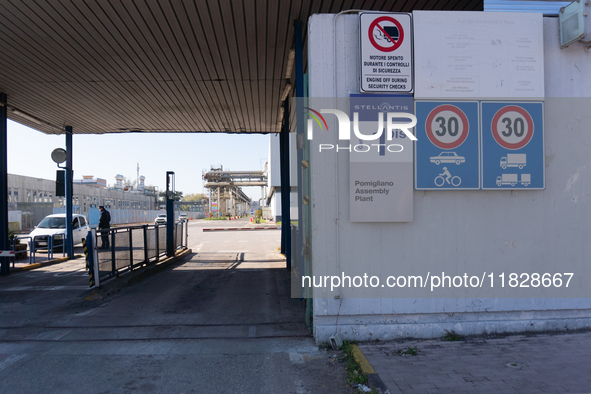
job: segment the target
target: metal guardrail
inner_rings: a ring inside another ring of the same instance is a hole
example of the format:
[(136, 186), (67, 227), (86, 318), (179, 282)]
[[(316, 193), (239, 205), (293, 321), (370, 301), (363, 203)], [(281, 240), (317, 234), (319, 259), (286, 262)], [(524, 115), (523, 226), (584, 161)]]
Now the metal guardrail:
[[(50, 260), (54, 258), (56, 253), (59, 254), (61, 249), (62, 258), (66, 255), (66, 248), (65, 235), (61, 234), (55, 234), (50, 236), (46, 235), (42, 235), (33, 237), (28, 236), (16, 237), (12, 241), (10, 250), (15, 252), (15, 255), (24, 254), (28, 253), (29, 264), (35, 263), (38, 258), (37, 254), (41, 251), (47, 250), (47, 257), (45, 257), (45, 252), (42, 258), (44, 260)], [(23, 244), (27, 245), (27, 248), (23, 250), (16, 250), (17, 240), (21, 245)], [(14, 269), (17, 258), (11, 258), (12, 262), (12, 266)], [(38, 245), (43, 243), (43, 246)]]
[[(95, 244), (98, 249), (99, 273), (101, 282), (108, 279), (119, 275), (120, 273), (159, 261), (160, 257), (166, 254), (166, 225), (144, 225), (140, 226), (117, 227), (106, 230), (97, 230)], [(50, 236), (44, 235), (32, 237), (28, 236), (18, 236), (18, 243), (28, 245), (25, 250), (16, 250), (17, 240), (16, 236), (12, 241), (10, 250), (15, 251), (16, 255), (28, 253), (28, 263), (33, 264), (39, 260), (50, 260), (55, 258), (59, 255), (66, 257), (66, 236), (62, 234), (55, 234)], [(188, 247), (188, 221), (175, 223), (174, 239), (175, 250)], [(109, 249), (101, 249), (103, 234), (109, 239)], [(17, 258), (11, 257), (13, 269)], [(43, 255), (39, 256), (40, 251), (43, 251)]]
[[(96, 237), (94, 241), (97, 249), (98, 263), (98, 273), (95, 273), (101, 283), (111, 278), (119, 276), (123, 272), (130, 271), (159, 261), (161, 256), (166, 255), (166, 225), (144, 225), (138, 226), (118, 227), (96, 231)], [(176, 222), (174, 230), (174, 236), (175, 250), (187, 247), (188, 222)]]

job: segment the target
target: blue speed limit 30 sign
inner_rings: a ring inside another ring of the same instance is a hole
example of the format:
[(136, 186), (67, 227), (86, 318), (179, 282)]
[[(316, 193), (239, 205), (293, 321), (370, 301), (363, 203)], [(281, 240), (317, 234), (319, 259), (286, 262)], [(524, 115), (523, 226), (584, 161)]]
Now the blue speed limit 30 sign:
[(480, 188), (479, 106), (477, 101), (458, 101), (452, 102), (422, 101), (416, 100), (415, 105), (415, 114), (417, 118), (415, 152), (415, 189), (420, 190), (466, 190)]
[(492, 102), (482, 101), (481, 106), (482, 152), (482, 188), (487, 190), (514, 189), (544, 189), (545, 185), (543, 118), (543, 102)]

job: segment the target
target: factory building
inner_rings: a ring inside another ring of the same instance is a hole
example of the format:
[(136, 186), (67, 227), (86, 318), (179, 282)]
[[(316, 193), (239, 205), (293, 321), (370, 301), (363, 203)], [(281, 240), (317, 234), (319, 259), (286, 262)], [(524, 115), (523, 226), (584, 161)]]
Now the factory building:
[[(127, 189), (123, 187), (107, 188), (105, 179), (97, 178), (93, 176), (83, 176), (82, 180), (75, 180), (73, 188), (73, 205), (76, 212), (81, 214), (88, 215), (89, 209), (102, 205), (109, 209), (157, 210), (157, 191), (153, 188), (145, 188), (144, 183), (145, 177), (141, 177), (140, 189), (135, 190)], [(8, 174), (8, 199), (9, 211), (33, 212), (33, 225), (37, 224), (44, 216), (54, 213), (54, 209), (65, 209), (65, 197), (56, 196), (56, 181), (13, 174)]]

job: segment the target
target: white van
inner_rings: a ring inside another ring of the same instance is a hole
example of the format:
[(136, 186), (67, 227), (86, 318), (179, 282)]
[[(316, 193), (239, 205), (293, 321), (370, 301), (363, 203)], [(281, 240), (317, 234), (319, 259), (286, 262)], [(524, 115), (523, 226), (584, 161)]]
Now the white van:
[[(54, 247), (61, 247), (66, 233), (66, 213), (61, 214), (54, 214), (46, 216), (39, 224), (29, 235), (31, 238), (35, 237), (35, 249), (44, 248), (48, 248), (49, 238), (53, 235), (61, 235), (61, 237), (54, 237)], [(82, 239), (86, 237), (88, 232), (90, 229), (88, 222), (84, 215), (77, 214), (73, 214), (73, 227), (73, 237), (74, 245), (82, 243)]]

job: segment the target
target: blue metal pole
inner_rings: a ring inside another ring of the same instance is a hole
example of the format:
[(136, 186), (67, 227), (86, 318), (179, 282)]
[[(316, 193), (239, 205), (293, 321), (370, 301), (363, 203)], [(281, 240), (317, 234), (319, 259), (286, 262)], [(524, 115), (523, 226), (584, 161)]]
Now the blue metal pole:
[(73, 156), (72, 151), (73, 147), (72, 140), (73, 131), (71, 126), (65, 126), (66, 134), (66, 150), (67, 154), (66, 163), (66, 236), (67, 240), (66, 244), (67, 256), (70, 260), (74, 257), (73, 248), (74, 243), (72, 226), (73, 216), (72, 212), (73, 206), (73, 165), (72, 160)]
[[(8, 227), (8, 206), (7, 165), (7, 95), (3, 93), (0, 93), (0, 176), (0, 250), (5, 251), (9, 250)], [(2, 257), (0, 265), (0, 275), (4, 276), (9, 274), (9, 264), (10, 262), (8, 257)]]
[(167, 176), (166, 199), (166, 213), (167, 217), (166, 224), (166, 252), (168, 257), (174, 256), (174, 225), (175, 221), (174, 216), (174, 196), (175, 192), (174, 181), (174, 172), (167, 171), (166, 176)]
[(174, 199), (170, 198), (167, 198), (166, 203), (167, 220), (166, 225), (166, 248), (167, 256), (170, 257), (174, 256)]
[(289, 153), (290, 149), (289, 144), (289, 103), (287, 98), (284, 102), (284, 108), (283, 123), (280, 135), (280, 148), (282, 151), (282, 155), (280, 155), (281, 175), (282, 224), (282, 232), (284, 243), (287, 269), (291, 271), (291, 231), (290, 208), (290, 194), (291, 190), (290, 179), (290, 160)]
[[(286, 254), (286, 246), (285, 237), (286, 233), (284, 223), (285, 223), (284, 210), (284, 201), (283, 194), (284, 190), (283, 186), (284, 178), (284, 148), (284, 142), (283, 131), (284, 125), (282, 124), (279, 137), (279, 142), (280, 174), (281, 183), (280, 187), (281, 197), (280, 195), (281, 209), (281, 218), (282, 222), (281, 231), (281, 237), (280, 250), (282, 254)], [(282, 103), (283, 107), (285, 108), (285, 103)]]
[(302, 28), (301, 20), (294, 23), (295, 46), (295, 62), (296, 112), (297, 168), (297, 197), (298, 215), (297, 248), (296, 252), (297, 260), (297, 269), (300, 276), (304, 275), (304, 257), (303, 253), (304, 239), (304, 221), (303, 198), (303, 170), (302, 166), (303, 158), (303, 153), (305, 145), (303, 102), (304, 90), (303, 55)]

